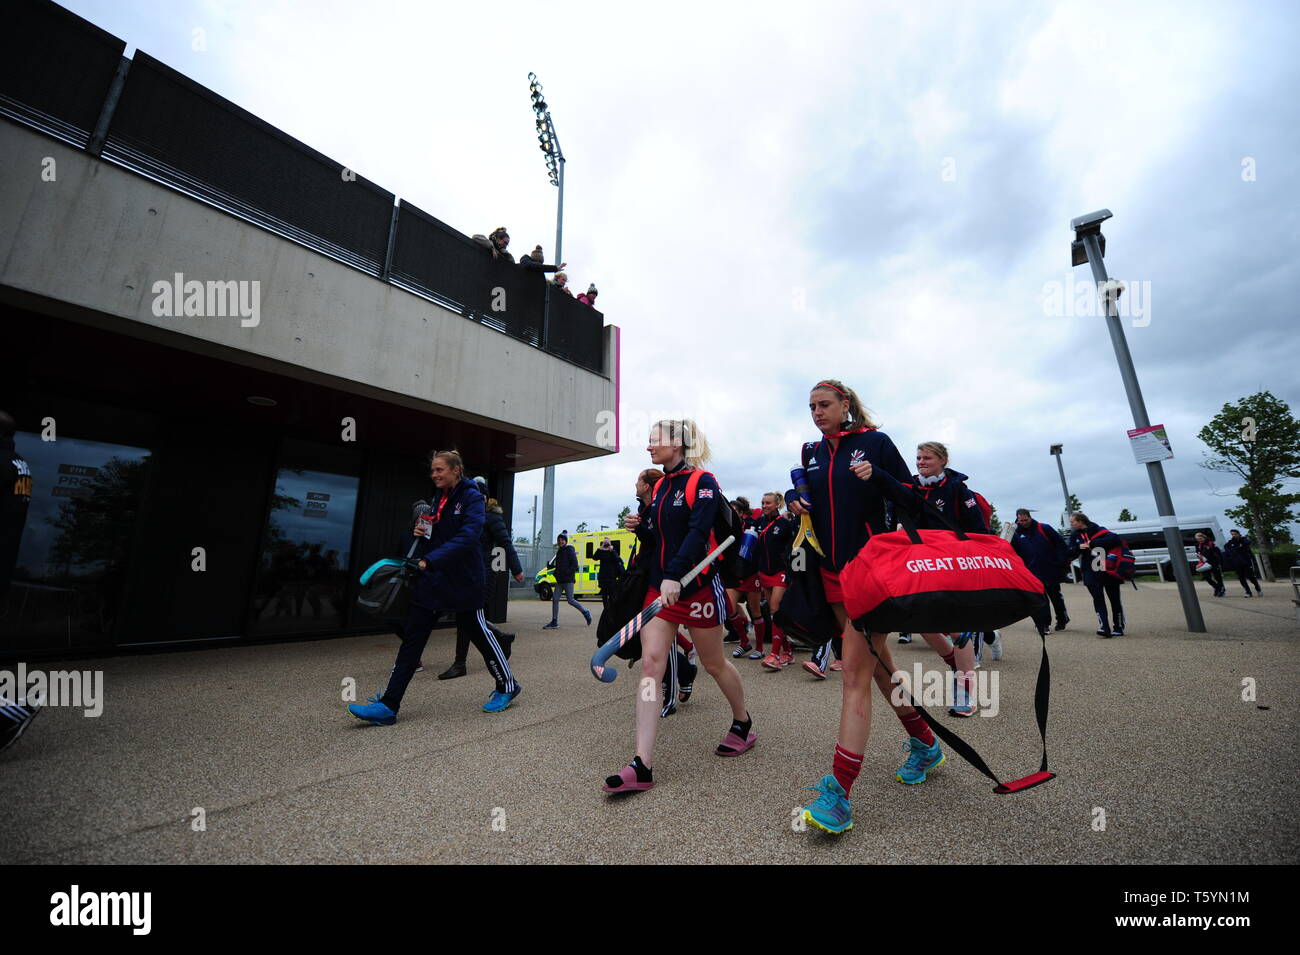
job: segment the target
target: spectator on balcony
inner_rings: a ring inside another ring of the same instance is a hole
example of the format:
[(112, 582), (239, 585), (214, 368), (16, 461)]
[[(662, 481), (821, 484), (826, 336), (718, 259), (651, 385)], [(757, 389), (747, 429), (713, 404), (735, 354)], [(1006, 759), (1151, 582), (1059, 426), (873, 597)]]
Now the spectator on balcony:
[(515, 258), (507, 250), (510, 239), (507, 229), (503, 227), (499, 227), (486, 237), (479, 234), (472, 236), (473, 241), (489, 249), (494, 260), (499, 260), (503, 259), (508, 262), (513, 263)]
[(576, 297), (577, 301), (594, 308), (595, 303), (598, 291), (593, 282), (586, 292), (580, 294)]
[(519, 264), (522, 268), (544, 272), (557, 273), (565, 268), (566, 262), (558, 265), (544, 265), (544, 253), (540, 244), (531, 252), (520, 257)]
[(555, 273), (555, 278), (552, 283), (553, 287), (566, 294), (572, 296), (572, 292), (567, 286), (567, 274), (562, 271)]

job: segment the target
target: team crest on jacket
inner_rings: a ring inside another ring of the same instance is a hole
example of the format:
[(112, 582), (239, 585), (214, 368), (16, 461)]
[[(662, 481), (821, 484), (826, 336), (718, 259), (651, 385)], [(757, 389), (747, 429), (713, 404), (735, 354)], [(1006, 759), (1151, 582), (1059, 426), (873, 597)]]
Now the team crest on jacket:
[(453, 515), (460, 515), (462, 511), (462, 503), (457, 503), (454, 508)]
[(681, 506), (684, 502), (684, 490), (679, 489), (675, 493), (672, 507)]
[(854, 449), (851, 453), (849, 464), (850, 468), (854, 467), (864, 462), (865, 458), (865, 452), (861, 449)]

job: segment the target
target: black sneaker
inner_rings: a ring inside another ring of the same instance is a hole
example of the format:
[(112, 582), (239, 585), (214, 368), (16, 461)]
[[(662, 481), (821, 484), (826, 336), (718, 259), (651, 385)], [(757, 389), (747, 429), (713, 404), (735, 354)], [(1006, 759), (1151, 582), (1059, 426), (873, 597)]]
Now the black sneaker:
[(542, 627), (543, 630), (551, 630), (559, 628), (558, 622), (553, 621)]
[(437, 677), (438, 680), (446, 680), (464, 677), (467, 673), (465, 664), (454, 662), (451, 666)]
[(1058, 620), (1055, 626), (1055, 631), (1063, 631), (1066, 627), (1070, 620), (1068, 616), (1063, 619)]

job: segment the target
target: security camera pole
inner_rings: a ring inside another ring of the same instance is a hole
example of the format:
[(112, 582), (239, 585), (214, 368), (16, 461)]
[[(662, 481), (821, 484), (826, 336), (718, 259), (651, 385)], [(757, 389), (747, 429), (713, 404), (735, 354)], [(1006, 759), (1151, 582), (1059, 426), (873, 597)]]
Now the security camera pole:
[[(1072, 265), (1090, 264), (1093, 276), (1106, 307), (1106, 321), (1136, 428), (1148, 428), (1150, 423), (1118, 312), (1117, 301), (1122, 289), (1120, 284), (1110, 282), (1104, 263), (1105, 238), (1101, 233), (1101, 223), (1113, 216), (1109, 210), (1105, 209), (1071, 220), (1071, 227), (1077, 234), (1072, 246)], [(1146, 465), (1179, 592), (1189, 632), (1206, 632), (1205, 626), (1185, 552), (1180, 530), (1161, 462), (1157, 460)]]
[(1055, 457), (1057, 462), (1063, 491), (1065, 506), (1065, 526), (1068, 526), (1069, 516), (1071, 511), (1070, 498), (1070, 493), (1067, 485), (1061, 457), (1063, 450), (1063, 444), (1053, 444), (1050, 449), (1051, 455)]

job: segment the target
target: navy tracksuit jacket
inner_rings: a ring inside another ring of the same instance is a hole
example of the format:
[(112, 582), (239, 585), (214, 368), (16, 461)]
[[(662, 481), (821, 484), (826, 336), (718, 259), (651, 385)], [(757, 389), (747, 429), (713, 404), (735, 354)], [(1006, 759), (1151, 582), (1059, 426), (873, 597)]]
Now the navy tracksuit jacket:
[[(707, 471), (700, 473), (694, 507), (687, 506), (685, 489), (693, 470), (683, 463), (668, 473), (658, 483), (640, 526), (653, 535), (653, 546), (649, 548), (648, 585), (657, 591), (665, 579), (678, 581), (708, 554), (710, 536), (722, 495), (716, 479)], [(711, 585), (712, 565), (682, 589), (682, 598)]]
[[(814, 531), (825, 553), (824, 568), (837, 573), (856, 556), (871, 535), (889, 530), (883, 481), (876, 481), (876, 474), (884, 472), (903, 484), (910, 480), (909, 469), (890, 438), (879, 430), (862, 429), (842, 434), (837, 448), (832, 449), (828, 438), (802, 445), (801, 460), (806, 471), (812, 505), (811, 515)], [(873, 465), (873, 479), (861, 481), (849, 468), (864, 459)]]

